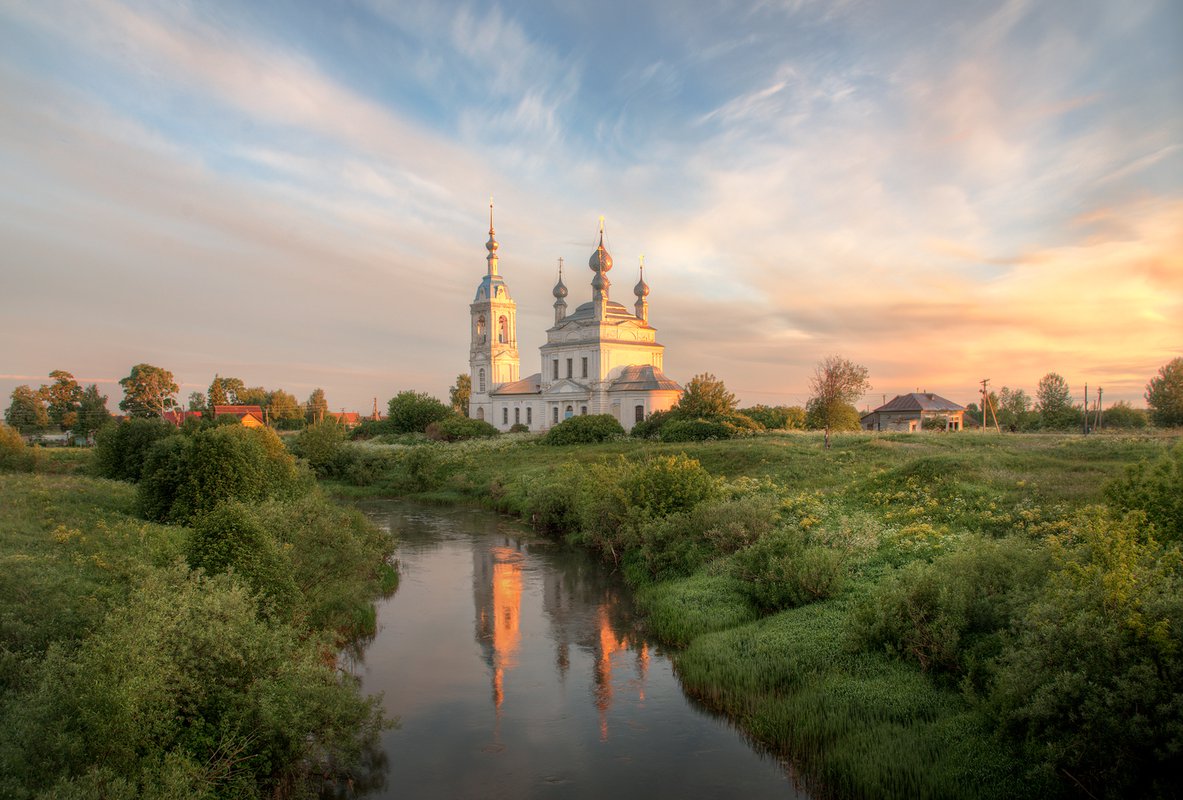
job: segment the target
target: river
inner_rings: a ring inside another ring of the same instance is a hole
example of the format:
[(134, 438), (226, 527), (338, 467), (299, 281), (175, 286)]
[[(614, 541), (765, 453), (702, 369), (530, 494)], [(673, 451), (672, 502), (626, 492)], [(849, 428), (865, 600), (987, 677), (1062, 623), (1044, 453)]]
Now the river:
[(378, 633), (358, 656), (354, 668), (367, 693), (383, 692), (386, 714), (399, 720), (398, 728), (383, 733), (374, 782), (362, 795), (371, 798), (720, 798), (803, 798), (783, 764), (755, 750), (725, 719), (700, 709), (684, 695), (667, 656), (636, 629), (628, 587), (586, 554), (540, 537), (504, 517), (482, 511), (415, 506), (392, 500), (362, 503), (363, 512), (397, 537), (401, 579), (398, 591), (378, 604)]

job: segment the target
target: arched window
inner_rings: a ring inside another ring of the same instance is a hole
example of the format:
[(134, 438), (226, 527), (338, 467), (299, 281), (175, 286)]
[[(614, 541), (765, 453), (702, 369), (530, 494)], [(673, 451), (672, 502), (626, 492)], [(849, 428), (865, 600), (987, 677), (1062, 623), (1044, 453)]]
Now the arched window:
[(532, 425), (532, 407), (526, 407), (526, 425)]
[(556, 424), (559, 422), (559, 409), (556, 405), (553, 409), (553, 423)]
[(485, 317), (482, 315), (478, 317), (476, 324), (477, 343), (482, 343), (485, 341), (486, 331), (486, 322)]
[(515, 407), (514, 412), (514, 418), (515, 424), (520, 424), (521, 420), (520, 418), (521, 414), (520, 415), (521, 410), (520, 407)]
[(587, 406), (585, 406), (587, 405), (581, 406), (581, 415), (587, 415)]
[(644, 420), (644, 405), (637, 405), (635, 408), (635, 422), (639, 423)]
[(498, 341), (501, 343), (506, 343), (509, 341), (508, 324), (507, 316), (501, 316), (499, 319), (499, 326)]
[(572, 418), (573, 414), (573, 408), (571, 405), (567, 405), (565, 409), (564, 415), (564, 419)]
[(508, 424), (508, 408), (503, 406), (503, 424)]
[(477, 419), (483, 421), (485, 417), (484, 408), (482, 407), (478, 407), (477, 414)]
[(485, 370), (481, 368), (478, 373), (478, 391), (482, 393), (486, 392), (486, 381)]

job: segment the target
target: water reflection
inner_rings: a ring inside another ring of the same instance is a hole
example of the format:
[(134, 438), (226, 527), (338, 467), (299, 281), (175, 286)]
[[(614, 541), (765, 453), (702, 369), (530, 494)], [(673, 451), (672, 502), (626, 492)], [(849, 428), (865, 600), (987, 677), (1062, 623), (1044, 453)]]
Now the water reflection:
[(379, 632), (355, 667), (367, 691), (383, 691), (386, 711), (402, 720), (399, 729), (385, 733), (382, 745), (389, 764), (389, 781), (366, 794), (375, 797), (529, 797), (559, 793), (564, 797), (597, 797), (609, 792), (688, 797), (796, 797), (783, 766), (752, 751), (725, 722), (701, 712), (685, 700), (667, 659), (636, 632), (627, 589), (585, 555), (540, 539), (496, 516), (483, 513), (367, 504), (362, 510), (399, 536), (402, 579), (398, 592), (379, 606)]

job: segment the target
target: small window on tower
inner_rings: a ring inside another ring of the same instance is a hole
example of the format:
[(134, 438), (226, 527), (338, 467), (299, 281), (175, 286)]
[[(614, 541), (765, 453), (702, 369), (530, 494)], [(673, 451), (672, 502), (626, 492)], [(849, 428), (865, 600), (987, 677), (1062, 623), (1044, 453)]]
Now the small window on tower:
[(486, 321), (483, 315), (478, 317), (476, 324), (476, 334), (478, 343), (482, 343), (485, 341), (486, 331)]
[(482, 393), (486, 392), (486, 380), (485, 371), (483, 368), (478, 371), (478, 391)]
[(501, 343), (506, 343), (509, 341), (508, 328), (508, 321), (506, 316), (501, 316), (498, 323), (499, 327), (498, 340)]

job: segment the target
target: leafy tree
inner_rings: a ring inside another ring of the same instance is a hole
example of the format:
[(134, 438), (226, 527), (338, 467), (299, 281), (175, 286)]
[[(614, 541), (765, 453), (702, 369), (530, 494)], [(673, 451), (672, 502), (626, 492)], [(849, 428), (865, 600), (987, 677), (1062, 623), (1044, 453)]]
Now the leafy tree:
[(150, 418), (133, 418), (103, 426), (98, 433), (93, 462), (94, 471), (101, 477), (133, 482), (140, 481), (146, 460), (154, 444), (161, 439), (178, 435), (178, 429), (163, 419)]
[(4, 424), (0, 424), (0, 472), (11, 471), (16, 471), (20, 472), (31, 471), (35, 468), (36, 460), (35, 451), (27, 446), (17, 430)]
[(190, 393), (188, 400), (188, 410), (192, 412), (205, 410), (206, 396), (200, 392), (195, 391)]
[(1032, 412), (1032, 400), (1023, 389), (1013, 389), (1003, 386), (998, 395), (995, 407), (1000, 427), (1013, 431), (1029, 430), (1034, 425), (1034, 416)]
[(267, 403), (271, 420), (295, 420), (302, 419), (303, 415), (296, 397), (281, 389), (276, 389), (270, 393)]
[(263, 409), (267, 409), (269, 401), (269, 393), (262, 386), (258, 387), (247, 387), (236, 394), (237, 404), (250, 405), (256, 405)]
[(1039, 416), (1040, 426), (1048, 430), (1069, 429), (1077, 423), (1078, 417), (1072, 405), (1069, 386), (1064, 378), (1057, 373), (1051, 372), (1040, 379), (1036, 393), (1036, 410)]
[(35, 432), (44, 429), (50, 422), (45, 404), (40, 394), (32, 389), (27, 385), (16, 386), (10, 395), (11, 402), (4, 416), (8, 425), (23, 433)]
[(145, 363), (134, 365), (129, 375), (119, 381), (125, 396), (119, 405), (120, 409), (135, 417), (162, 417), (165, 412), (178, 407), (174, 396), (179, 390), (171, 372)]
[(1183, 357), (1178, 357), (1159, 368), (1158, 374), (1148, 382), (1145, 395), (1151, 414), (1151, 418), (1156, 425), (1165, 427), (1174, 426), (1183, 426)]
[(343, 425), (339, 424), (336, 419), (329, 417), (320, 422), (307, 426), (291, 441), (290, 448), (294, 454), (306, 460), (317, 475), (323, 477), (339, 475), (347, 465), (348, 459), (343, 457), (346, 452), (346, 434)]
[(328, 410), (328, 404), (323, 389), (317, 387), (310, 395), (306, 405), (306, 415), (308, 423), (315, 423), (323, 420)]
[(49, 422), (64, 429), (72, 428), (76, 422), (78, 406), (82, 396), (82, 390), (72, 374), (63, 370), (54, 370), (48, 375), (54, 382), (41, 387), (41, 396), (46, 402)]
[(1120, 401), (1104, 409), (1102, 413), (1102, 426), (1107, 428), (1122, 429), (1137, 429), (1146, 428), (1148, 421), (1148, 415), (1145, 410), (1135, 408), (1125, 401)]
[(452, 414), (451, 410), (435, 397), (410, 390), (403, 390), (389, 401), (388, 423), (391, 431), (397, 433), (424, 432), (428, 425), (446, 418)]
[(842, 431), (856, 431), (860, 429), (860, 415), (856, 407), (848, 403), (839, 403), (827, 406), (815, 398), (810, 400), (806, 408), (804, 427), (809, 430)]
[(471, 376), (465, 372), (457, 376), (456, 381), (449, 391), (449, 398), (453, 409), (457, 414), (467, 417), (469, 409), (469, 402), (471, 394)]
[[(836, 355), (827, 357), (817, 364), (810, 382), (812, 395), (807, 406), (807, 411), (826, 433), (826, 446), (829, 446), (829, 431), (841, 425), (849, 424), (849, 413), (846, 409), (870, 389), (868, 368)], [(858, 428), (856, 410), (854, 429)]]
[(207, 393), (208, 401), (208, 405), (211, 409), (217, 405), (225, 405), (229, 403), (227, 393), (222, 378), (217, 373), (210, 385)]
[(735, 395), (727, 390), (722, 380), (709, 373), (703, 373), (693, 377), (686, 385), (682, 395), (674, 409), (678, 415), (686, 418), (723, 416), (736, 412), (737, 402)]
[(87, 437), (92, 435), (111, 419), (111, 415), (107, 407), (107, 396), (100, 393), (96, 384), (91, 384), (83, 390), (78, 406), (76, 423), (72, 431), (77, 435)]

